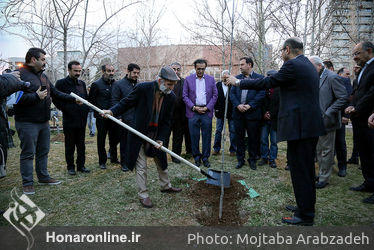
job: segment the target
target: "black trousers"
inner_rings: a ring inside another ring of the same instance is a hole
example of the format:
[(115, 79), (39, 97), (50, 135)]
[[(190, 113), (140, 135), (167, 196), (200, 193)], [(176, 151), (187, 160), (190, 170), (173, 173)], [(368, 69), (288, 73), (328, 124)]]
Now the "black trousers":
[(374, 129), (362, 126), (358, 127), (357, 125), (356, 135), (357, 143), (359, 154), (361, 164), (362, 172), (364, 179), (364, 185), (370, 189), (374, 189)]
[(352, 121), (352, 126), (353, 138), (352, 136), (353, 142), (353, 146), (351, 158), (355, 160), (356, 158), (358, 161), (359, 155), (358, 147), (357, 134), (360, 133), (356, 131), (359, 129), (355, 123), (353, 122)]
[(237, 152), (236, 152), (238, 163), (243, 163), (244, 165), (245, 159), (245, 132), (247, 131), (248, 138), (247, 139), (248, 152), (249, 156), (248, 160), (251, 161), (256, 161), (256, 156), (258, 145), (258, 135), (257, 131), (259, 130), (260, 123), (259, 121), (255, 121), (243, 119), (235, 119), (234, 122), (237, 144)]
[(315, 166), (314, 159), (316, 152), (316, 148), (318, 137), (289, 141), (287, 142), (288, 158), (288, 162), (290, 166), (290, 170), (293, 188), (298, 209), (294, 215), (304, 219), (313, 219), (315, 214), (316, 191), (315, 188)]
[(335, 148), (338, 165), (339, 168), (344, 167), (347, 165), (347, 149), (345, 137), (345, 130), (346, 128), (345, 124), (342, 124), (341, 128), (336, 130), (335, 143)]
[(77, 169), (80, 169), (84, 167), (85, 163), (85, 135), (86, 129), (85, 127), (79, 128), (69, 128), (65, 126), (64, 125), (63, 132), (64, 130), (65, 142), (65, 157), (67, 165), (67, 169), (69, 170), (71, 169), (75, 169), (74, 158), (75, 147), (77, 150), (77, 154), (76, 163)]
[(119, 143), (118, 128), (117, 124), (116, 124), (112, 121), (108, 119), (104, 119), (98, 118), (97, 120), (96, 118), (97, 134), (97, 147), (99, 159), (99, 164), (105, 164), (107, 160), (107, 156), (105, 148), (105, 142), (107, 134), (109, 135), (109, 150), (111, 157), (111, 162), (118, 161), (117, 152), (117, 144)]
[(187, 154), (191, 154), (192, 153), (191, 144), (191, 139), (188, 126), (188, 120), (186, 119), (184, 120), (179, 122), (175, 121), (172, 122), (172, 124), (170, 132), (165, 143), (165, 147), (167, 147), (168, 149), (171, 133), (173, 133), (172, 144), (172, 151), (177, 154), (180, 155), (182, 151), (182, 147), (183, 139), (184, 136), (185, 145), (185, 149)]
[(127, 138), (129, 131), (126, 129), (122, 127), (119, 127), (120, 146), (120, 160), (121, 166), (125, 166), (125, 154), (126, 148)]

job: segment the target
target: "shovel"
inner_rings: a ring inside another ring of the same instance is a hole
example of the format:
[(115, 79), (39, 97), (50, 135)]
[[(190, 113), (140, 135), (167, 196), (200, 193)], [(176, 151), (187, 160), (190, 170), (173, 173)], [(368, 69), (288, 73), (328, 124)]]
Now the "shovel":
[[(161, 146), (160, 145), (160, 144), (141, 133), (114, 117), (106, 114), (107, 117), (111, 120), (130, 131), (151, 144), (157, 147)], [(181, 161), (182, 162), (198, 171), (205, 176), (210, 179), (214, 179), (215, 181), (215, 178), (190, 162), (176, 154), (170, 150), (163, 146), (159, 149), (169, 154), (173, 157)], [(84, 104), (88, 106), (96, 111), (101, 114), (104, 114), (103, 110), (100, 109), (81, 97), (72, 92), (69, 94)]]

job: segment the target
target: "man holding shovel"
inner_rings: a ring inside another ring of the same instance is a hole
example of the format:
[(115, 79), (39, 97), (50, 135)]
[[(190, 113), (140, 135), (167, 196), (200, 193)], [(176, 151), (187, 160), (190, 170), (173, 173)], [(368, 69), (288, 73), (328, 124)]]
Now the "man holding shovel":
[(174, 71), (171, 67), (167, 66), (161, 69), (156, 80), (152, 82), (146, 82), (138, 84), (130, 94), (109, 110), (104, 110), (104, 114), (108, 114), (113, 116), (117, 116), (125, 112), (133, 106), (135, 110), (131, 127), (153, 139), (159, 143), (160, 147), (156, 148), (133, 133), (129, 133), (125, 153), (125, 158), (126, 164), (130, 170), (136, 169), (136, 181), (141, 205), (147, 208), (154, 207), (150, 199), (146, 185), (147, 179), (147, 157), (153, 157), (157, 166), (161, 188), (161, 192), (170, 193), (180, 192), (182, 189), (172, 187), (168, 176), (166, 152), (159, 150), (166, 139), (170, 129), (173, 107), (175, 100), (175, 95), (172, 91), (176, 83), (179, 79)]

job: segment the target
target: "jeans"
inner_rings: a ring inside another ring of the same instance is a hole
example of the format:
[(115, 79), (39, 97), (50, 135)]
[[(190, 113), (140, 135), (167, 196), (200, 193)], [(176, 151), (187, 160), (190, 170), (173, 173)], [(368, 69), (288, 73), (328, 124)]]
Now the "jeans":
[[(269, 162), (274, 162), (277, 157), (278, 148), (277, 145), (277, 132), (273, 129), (271, 127), (271, 121), (266, 121), (261, 130), (261, 158), (267, 160), (271, 161)], [(269, 146), (269, 135), (270, 137), (270, 149)]]
[[(196, 161), (200, 161), (202, 157), (202, 161), (208, 160), (210, 153), (211, 144), (212, 122), (212, 118), (209, 117), (208, 114), (201, 114), (195, 113), (193, 117), (188, 120), (190, 134), (191, 136), (191, 142), (192, 154), (195, 160)], [(199, 148), (200, 134), (200, 128), (202, 133), (202, 152), (201, 154)]]
[(18, 135), (21, 142), (20, 167), (21, 174), (23, 183), (23, 186), (33, 185), (33, 162), (35, 156), (35, 169), (39, 181), (45, 181), (51, 178), (50, 177), (47, 168), (48, 160), (48, 156), (50, 145), (50, 129), (48, 121), (43, 123), (21, 122), (16, 121), (15, 125), (17, 130)]
[(91, 111), (88, 113), (87, 122), (88, 126), (90, 135), (94, 135), (96, 131), (96, 118), (94, 117), (94, 113), (95, 112)]
[[(221, 148), (221, 141), (223, 128), (224, 120), (222, 119), (217, 118), (216, 121), (216, 128), (214, 144), (213, 148), (215, 152), (219, 152)], [(228, 119), (229, 129), (230, 142), (230, 146), (229, 151), (232, 152), (236, 152), (236, 142), (235, 133), (234, 120), (230, 119)]]

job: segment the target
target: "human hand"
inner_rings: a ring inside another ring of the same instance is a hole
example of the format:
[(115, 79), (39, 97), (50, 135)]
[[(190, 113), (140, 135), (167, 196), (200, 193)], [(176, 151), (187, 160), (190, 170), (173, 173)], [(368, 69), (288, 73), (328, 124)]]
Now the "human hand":
[(247, 110), (244, 104), (239, 104), (237, 107), (238, 110), (243, 113), (247, 111)]
[(350, 114), (355, 112), (355, 108), (353, 106), (349, 106), (345, 109), (345, 113), (348, 114)]
[(36, 92), (40, 99), (41, 100), (45, 99), (45, 98), (47, 95), (47, 89), (43, 90), (42, 92), (41, 87), (41, 85)]
[(368, 119), (368, 124), (369, 128), (374, 128), (374, 113), (370, 115)]
[(103, 110), (103, 113), (99, 114), (103, 117), (106, 118), (108, 118), (108, 115), (113, 116), (113, 114), (111, 110)]
[(17, 78), (17, 80), (21, 81), (20, 74), (20, 72), (18, 71), (13, 71), (8, 74), (10, 74)]
[(153, 146), (157, 149), (160, 150), (163, 144), (163, 142), (159, 140), (156, 140), (156, 142), (160, 145), (158, 146)]
[(271, 118), (271, 116), (268, 110), (264, 115), (264, 119), (266, 120), (270, 120)]
[(76, 104), (81, 105), (84, 103), (77, 99), (75, 100)]
[(237, 85), (236, 82), (238, 79), (235, 77), (231, 75), (225, 75), (224, 78), (226, 81), (227, 85), (237, 86), (235, 85)]
[(348, 118), (344, 117), (342, 117), (342, 123), (344, 124), (348, 124), (349, 120)]

